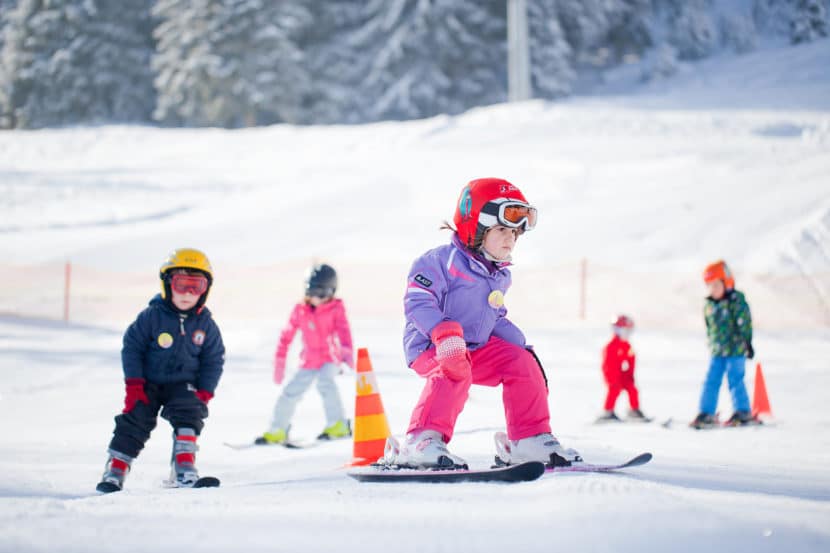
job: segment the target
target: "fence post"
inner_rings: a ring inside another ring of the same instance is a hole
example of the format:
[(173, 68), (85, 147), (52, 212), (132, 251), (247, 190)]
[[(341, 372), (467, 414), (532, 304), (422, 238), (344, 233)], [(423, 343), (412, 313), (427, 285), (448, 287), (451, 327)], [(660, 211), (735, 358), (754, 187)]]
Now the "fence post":
[(64, 298), (64, 311), (63, 318), (64, 322), (69, 322), (69, 307), (70, 295), (71, 273), (71, 262), (67, 261), (65, 265), (65, 275)]
[(582, 258), (580, 266), (580, 295), (579, 316), (581, 320), (585, 320), (586, 312), (586, 297), (587, 275), (587, 258)]

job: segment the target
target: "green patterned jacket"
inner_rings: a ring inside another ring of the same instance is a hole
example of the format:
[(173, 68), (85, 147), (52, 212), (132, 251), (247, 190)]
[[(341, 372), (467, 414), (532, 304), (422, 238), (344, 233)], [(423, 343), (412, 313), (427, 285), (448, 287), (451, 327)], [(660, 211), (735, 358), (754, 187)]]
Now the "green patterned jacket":
[(748, 356), (748, 345), (752, 340), (752, 325), (750, 309), (742, 292), (735, 290), (728, 290), (722, 299), (715, 300), (707, 296), (704, 309), (704, 315), (707, 331), (707, 337), (712, 357)]

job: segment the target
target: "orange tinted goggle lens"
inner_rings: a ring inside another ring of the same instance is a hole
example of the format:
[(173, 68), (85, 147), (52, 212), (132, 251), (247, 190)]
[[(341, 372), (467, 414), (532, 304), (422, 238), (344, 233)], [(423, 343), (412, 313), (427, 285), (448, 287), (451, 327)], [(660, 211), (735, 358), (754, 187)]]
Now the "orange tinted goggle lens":
[(537, 218), (537, 211), (534, 207), (519, 205), (508, 205), (503, 208), (502, 214), (503, 222), (516, 226), (526, 220), (528, 230), (535, 227)]
[(171, 287), (173, 291), (181, 294), (190, 293), (197, 296), (202, 294), (207, 290), (208, 282), (206, 277), (198, 275), (193, 275), (175, 274), (171, 280)]

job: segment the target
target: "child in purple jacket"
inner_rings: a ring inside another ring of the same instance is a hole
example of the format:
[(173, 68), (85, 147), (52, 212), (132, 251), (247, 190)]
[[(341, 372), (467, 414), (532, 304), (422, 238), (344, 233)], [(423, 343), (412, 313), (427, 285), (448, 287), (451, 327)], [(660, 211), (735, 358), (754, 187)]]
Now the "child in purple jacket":
[(454, 216), (455, 233), (450, 244), (430, 250), (415, 261), (408, 276), (408, 285), (404, 300), (406, 321), (404, 347), (408, 365), (427, 381), (412, 415), (405, 442), (399, 445), (392, 437), (387, 443), (383, 462), (402, 466), (452, 468), (466, 465), (465, 461), (449, 452), (446, 446), (452, 437), (456, 420), (465, 405), (471, 384), (490, 386), (502, 385), (507, 432), (496, 434), (497, 451), (502, 460), (510, 464), (533, 460), (559, 465), (581, 460), (575, 451), (563, 448), (551, 433), (546, 378), (542, 367), (520, 330), (505, 317), (504, 296), (511, 284), (510, 263), (512, 251), (519, 236), (535, 226), (537, 213), (517, 187), (502, 179), (485, 178), (471, 181), (461, 192)]

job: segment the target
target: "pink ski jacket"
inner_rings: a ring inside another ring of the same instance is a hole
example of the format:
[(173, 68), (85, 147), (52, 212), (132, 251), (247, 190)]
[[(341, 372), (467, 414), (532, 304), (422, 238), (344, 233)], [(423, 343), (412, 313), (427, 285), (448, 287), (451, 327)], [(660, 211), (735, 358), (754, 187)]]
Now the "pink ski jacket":
[(324, 364), (345, 362), (349, 367), (354, 367), (352, 338), (343, 302), (339, 299), (334, 299), (315, 308), (303, 302), (296, 304), (292, 311), (288, 322), (281, 332), (275, 354), (274, 367), (274, 380), (279, 385), (284, 378), (288, 349), (297, 331), (301, 329), (303, 346), (300, 356), (300, 368), (306, 370), (319, 370)]

